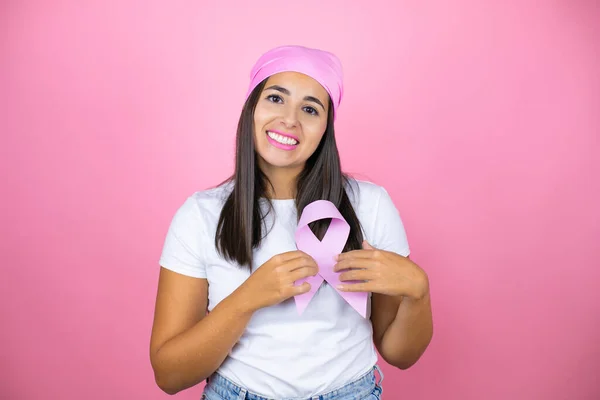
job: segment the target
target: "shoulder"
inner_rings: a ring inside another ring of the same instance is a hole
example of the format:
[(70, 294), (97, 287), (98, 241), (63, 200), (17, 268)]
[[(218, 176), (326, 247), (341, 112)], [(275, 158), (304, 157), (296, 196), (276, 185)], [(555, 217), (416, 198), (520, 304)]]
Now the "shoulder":
[(399, 212), (390, 195), (384, 186), (370, 181), (353, 178), (348, 180), (346, 191), (355, 210), (360, 219), (366, 224), (373, 223), (377, 220), (379, 225), (383, 221), (390, 221), (399, 219)]
[(386, 190), (383, 186), (370, 181), (349, 177), (346, 186), (346, 191), (349, 198), (355, 207), (366, 208), (376, 207), (382, 197), (389, 196)]
[(368, 181), (355, 179), (350, 182), (352, 189), (347, 191), (352, 193), (355, 209), (363, 227), (366, 239), (376, 248), (393, 251), (404, 256), (408, 256), (410, 252), (406, 233), (402, 219), (398, 210), (387, 190), (381, 185)]
[(224, 204), (232, 190), (232, 185), (228, 183), (218, 186), (193, 192), (186, 197), (180, 204), (173, 215), (171, 229), (181, 230), (196, 230), (205, 231), (217, 222)]
[(231, 182), (227, 182), (218, 186), (196, 191), (190, 194), (184, 202), (181, 207), (191, 212), (193, 211), (212, 214), (213, 213), (220, 213), (221, 210), (225, 202), (233, 189), (233, 185)]

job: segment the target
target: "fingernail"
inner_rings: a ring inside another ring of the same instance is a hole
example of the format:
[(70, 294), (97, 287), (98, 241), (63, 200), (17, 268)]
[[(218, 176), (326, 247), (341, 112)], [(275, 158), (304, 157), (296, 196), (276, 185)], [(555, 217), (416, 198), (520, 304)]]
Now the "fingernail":
[(344, 289), (344, 285), (338, 285), (335, 287), (339, 290), (343, 290)]

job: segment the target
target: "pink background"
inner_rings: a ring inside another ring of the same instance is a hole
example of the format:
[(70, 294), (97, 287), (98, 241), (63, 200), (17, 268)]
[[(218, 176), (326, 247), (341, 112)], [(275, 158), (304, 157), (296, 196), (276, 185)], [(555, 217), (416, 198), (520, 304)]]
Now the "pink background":
[[(0, 105), (2, 210), (0, 222), (3, 270), (0, 280), (0, 397), (4, 399), (167, 399), (155, 385), (147, 353), (158, 273), (157, 262), (171, 216), (188, 195), (223, 180), (232, 169), (234, 134), (252, 63), (264, 51), (274, 45), (297, 43), (332, 50), (344, 61), (347, 92), (336, 125), (344, 169), (386, 186), (404, 218), (414, 257), (430, 274), (435, 324), (434, 340), (424, 357), (409, 371), (394, 370), (383, 362), (385, 399), (585, 399), (600, 399), (600, 294), (600, 159), (600, 7), (597, 1), (402, 1), (201, 2), (185, 1), (4, 1), (0, 7)], [(199, 399), (200, 385), (177, 396), (182, 399)]]

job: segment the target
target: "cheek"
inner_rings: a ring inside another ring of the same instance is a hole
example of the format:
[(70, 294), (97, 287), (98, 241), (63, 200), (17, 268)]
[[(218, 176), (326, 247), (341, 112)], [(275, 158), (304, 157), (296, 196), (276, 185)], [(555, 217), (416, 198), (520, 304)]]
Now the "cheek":
[(257, 131), (263, 129), (267, 122), (273, 119), (274, 117), (273, 111), (263, 105), (259, 105), (255, 108), (254, 115), (254, 124)]
[(263, 128), (265, 124), (264, 125), (265, 117), (265, 113), (261, 110), (257, 108), (255, 111), (253, 119), (254, 121), (254, 126), (255, 134), (258, 134)]
[(326, 124), (321, 121), (312, 121), (312, 123), (304, 125), (304, 134), (308, 137), (314, 142), (314, 146), (318, 145), (324, 135), (326, 128)]
[(321, 133), (315, 133), (308, 136), (307, 134), (306, 138), (309, 139), (305, 141), (306, 145), (304, 150), (310, 153), (314, 152), (318, 147), (322, 140), (325, 134)]

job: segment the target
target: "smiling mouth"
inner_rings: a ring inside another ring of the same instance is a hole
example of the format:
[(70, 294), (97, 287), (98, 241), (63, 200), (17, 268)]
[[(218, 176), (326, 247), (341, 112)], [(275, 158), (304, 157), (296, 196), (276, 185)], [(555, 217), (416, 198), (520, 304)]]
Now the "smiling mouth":
[(293, 138), (286, 136), (270, 131), (265, 131), (269, 138), (270, 138), (274, 141), (283, 145), (290, 146), (295, 146), (300, 143), (299, 142), (299, 141)]

